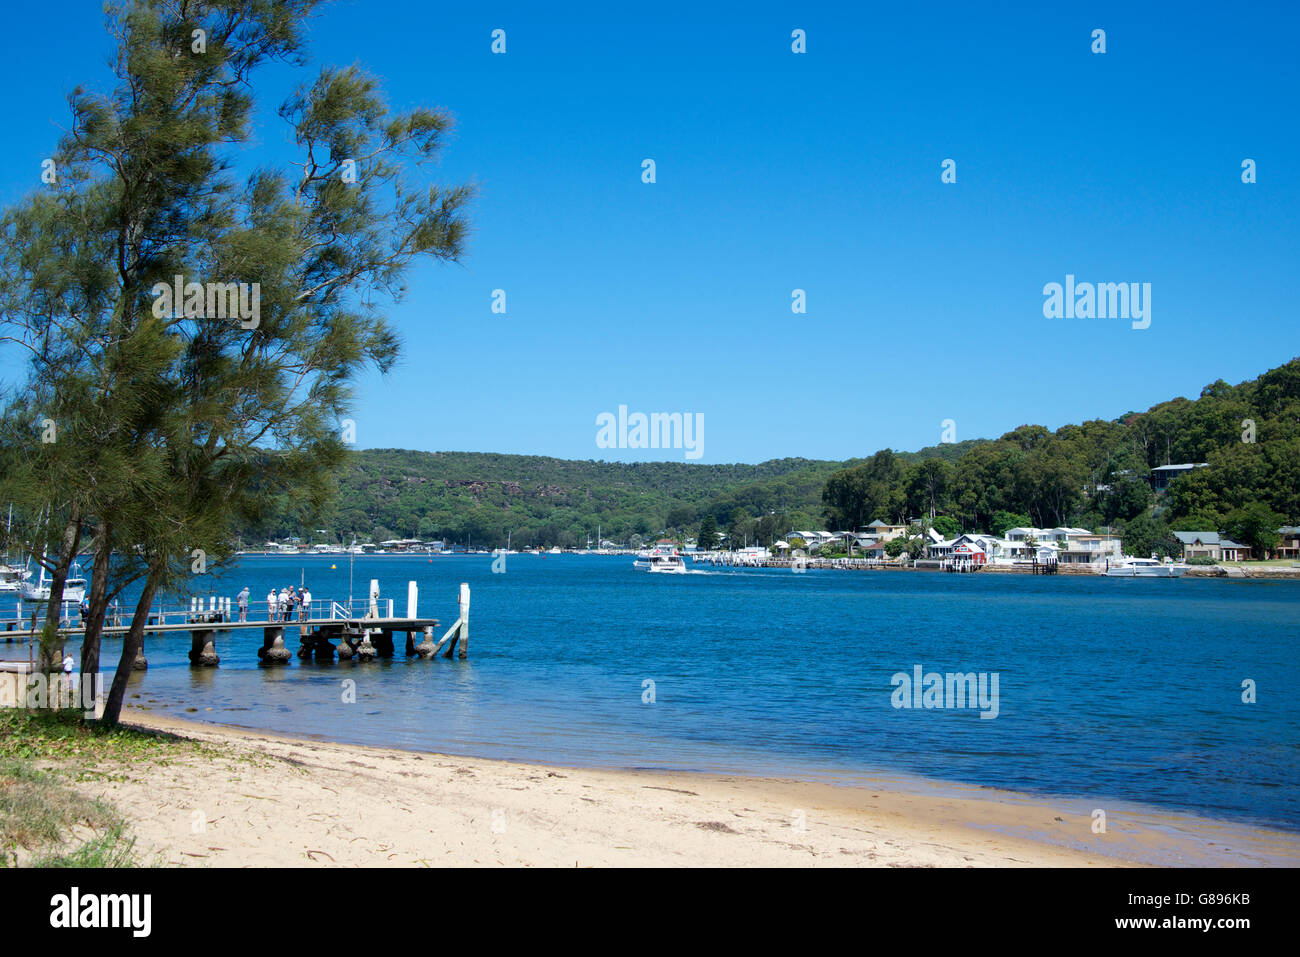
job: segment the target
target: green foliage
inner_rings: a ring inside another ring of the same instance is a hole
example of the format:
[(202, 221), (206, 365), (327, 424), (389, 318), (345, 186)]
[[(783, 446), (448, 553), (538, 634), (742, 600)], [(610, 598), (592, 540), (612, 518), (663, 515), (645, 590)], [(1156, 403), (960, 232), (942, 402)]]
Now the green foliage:
[(1149, 482), (1145, 478), (1129, 474), (1115, 478), (1109, 491), (1098, 495), (1102, 516), (1106, 524), (1126, 521), (1144, 512), (1151, 506), (1154, 496)]
[(82, 720), (81, 711), (59, 711), (16, 709), (2, 709), (0, 713), (0, 759), (64, 760), (73, 758), (85, 761), (108, 760), (135, 760), (170, 756), (199, 748), (194, 742), (160, 733), (117, 726), (109, 727)]
[(1009, 512), (1004, 510), (999, 510), (993, 514), (989, 528), (991, 534), (1002, 537), (1008, 529), (1032, 527), (1033, 523), (1027, 514)]
[(1137, 557), (1147, 557), (1154, 554), (1160, 557), (1182, 557), (1182, 544), (1173, 536), (1164, 521), (1143, 513), (1125, 524), (1122, 533), (1122, 546), (1125, 553)]
[(1286, 523), (1283, 517), (1261, 502), (1253, 502), (1243, 507), (1230, 512), (1225, 516), (1224, 529), (1231, 539), (1250, 547), (1257, 557), (1263, 558), (1280, 544), (1281, 538), (1277, 529)]
[(709, 551), (717, 548), (718, 540), (716, 521), (712, 514), (708, 514), (702, 519), (697, 537), (697, 550)]
[(961, 534), (962, 530), (960, 523), (954, 518), (944, 515), (935, 516), (931, 526), (942, 535), (946, 539), (952, 539)]
[(855, 531), (878, 518), (893, 524), (901, 523), (906, 503), (903, 485), (904, 473), (902, 463), (886, 448), (874, 454), (865, 463), (834, 473), (827, 481), (822, 496), (826, 509), (827, 522), (834, 528)]
[(743, 535), (776, 541), (794, 528), (820, 526), (820, 490), (838, 464), (790, 458), (753, 465), (702, 465), (677, 462), (616, 463), (488, 453), (425, 452), (379, 449), (353, 452), (339, 473), (336, 500), (313, 515), (295, 513), (282, 495), (262, 522), (246, 524), (238, 535), (244, 548), (289, 538), (347, 544), (355, 533), (360, 541), (410, 537), (486, 547), (505, 546), (508, 530), (513, 547), (565, 545), (584, 541), (590, 535), (627, 543), (634, 534), (646, 539), (687, 532), (698, 521), (713, 518), (715, 529), (730, 529), (738, 511), (746, 517), (737, 529)]

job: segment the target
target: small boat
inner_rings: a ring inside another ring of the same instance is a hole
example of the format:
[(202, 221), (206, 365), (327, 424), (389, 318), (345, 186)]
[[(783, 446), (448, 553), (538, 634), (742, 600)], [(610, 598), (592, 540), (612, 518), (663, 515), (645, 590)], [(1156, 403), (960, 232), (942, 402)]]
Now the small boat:
[(1103, 573), (1108, 577), (1178, 578), (1187, 572), (1188, 566), (1182, 563), (1163, 563), (1155, 559), (1132, 558), (1123, 560), (1118, 564), (1110, 565)]

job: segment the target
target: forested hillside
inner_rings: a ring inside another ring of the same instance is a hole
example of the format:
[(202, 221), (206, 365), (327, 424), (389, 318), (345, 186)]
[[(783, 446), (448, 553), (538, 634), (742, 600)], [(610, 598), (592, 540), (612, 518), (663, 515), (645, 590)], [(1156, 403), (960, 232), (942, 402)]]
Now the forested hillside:
[(588, 535), (622, 542), (634, 535), (653, 538), (665, 532), (683, 533), (694, 528), (705, 513), (723, 516), (728, 525), (736, 512), (767, 517), (766, 525), (822, 523), (821, 491), (829, 475), (845, 463), (788, 458), (754, 465), (701, 465), (676, 462), (616, 463), (488, 453), (429, 453), (401, 450), (370, 450), (355, 452), (352, 468), (340, 477), (336, 506), (313, 522), (293, 522), (286, 507), (277, 520), (245, 533), (246, 541), (300, 535), (304, 540), (349, 541), (354, 530), (362, 540), (398, 537), (443, 538), (453, 542), (489, 546), (510, 542), (521, 547), (536, 544), (585, 545)]
[[(617, 541), (693, 532), (706, 514), (739, 537), (769, 542), (795, 528), (855, 528), (878, 518), (897, 523), (915, 517), (947, 517), (946, 526), (997, 532), (1011, 524), (1123, 527), (1137, 549), (1168, 543), (1169, 528), (1227, 529), (1264, 548), (1268, 525), (1300, 522), (1300, 358), (1236, 387), (1216, 380), (1195, 399), (1178, 398), (1111, 420), (1094, 420), (1050, 431), (1039, 425), (1024, 425), (999, 438), (936, 446), (913, 453), (878, 452), (868, 458), (842, 462), (784, 459), (753, 465), (704, 465), (674, 462), (627, 464), (499, 454), (389, 450), (358, 451), (340, 479), (336, 505), (313, 520), (293, 518), (287, 502), (266, 525), (244, 530), (245, 542), (296, 536), (320, 542), (402, 537), (439, 538), (488, 547), (506, 543), (578, 545), (597, 535)], [(1149, 485), (1149, 471), (1160, 464), (1209, 462), (1156, 498)]]
[[(961, 529), (1000, 532), (1009, 525), (1119, 527), (1132, 554), (1175, 550), (1169, 530), (1222, 530), (1259, 550), (1268, 550), (1278, 525), (1300, 522), (1300, 358), (1234, 387), (1220, 380), (1205, 387), (1197, 399), (1178, 398), (1110, 421), (1095, 420), (1050, 431), (1038, 425), (1024, 425), (998, 439), (976, 443), (953, 463), (925, 455), (908, 462), (886, 450), (832, 476), (823, 495), (832, 525), (848, 528), (880, 516), (897, 522), (922, 515), (947, 516)], [(1206, 463), (1156, 496), (1148, 480), (1153, 467), (1183, 463)]]

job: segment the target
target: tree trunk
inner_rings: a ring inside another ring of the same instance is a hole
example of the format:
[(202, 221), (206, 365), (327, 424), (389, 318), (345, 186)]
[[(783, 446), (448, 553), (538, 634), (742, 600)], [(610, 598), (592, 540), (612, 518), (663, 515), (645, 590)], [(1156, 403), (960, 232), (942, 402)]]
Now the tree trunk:
[(81, 655), (81, 668), (82, 680), (94, 680), (100, 669), (100, 647), (108, 601), (108, 583), (112, 544), (111, 537), (111, 524), (101, 520), (95, 531), (92, 574), (89, 595), (89, 614), (86, 622)]
[(65, 583), (80, 542), (81, 532), (80, 511), (74, 506), (64, 530), (56, 563), (51, 571), (50, 595), (47, 605), (45, 629), (40, 644), (39, 671), (50, 673), (60, 668), (62, 643), (56, 639), (61, 617), (61, 608)]
[(118, 724), (127, 684), (132, 673), (135, 659), (143, 645), (144, 634), (153, 598), (158, 586), (158, 574), (151, 571), (144, 584), (143, 590), (136, 607), (128, 632), (124, 638), (122, 653), (109, 694), (102, 719), (103, 723), (110, 726)]

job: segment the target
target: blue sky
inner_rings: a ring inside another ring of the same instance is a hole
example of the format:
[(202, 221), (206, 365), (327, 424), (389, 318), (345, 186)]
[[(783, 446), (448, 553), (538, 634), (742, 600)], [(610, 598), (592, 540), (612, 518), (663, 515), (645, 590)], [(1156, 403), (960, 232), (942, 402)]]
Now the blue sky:
[[(463, 265), (415, 267), (405, 300), (390, 312), (406, 343), (396, 371), (361, 381), (355, 415), (358, 446), (508, 452), (578, 458), (686, 460), (683, 451), (598, 449), (596, 415), (626, 405), (631, 411), (700, 413), (706, 424), (702, 463), (793, 457), (840, 458), (933, 445), (950, 418), (958, 439), (996, 436), (1027, 422), (1049, 426), (1118, 415), (1225, 380), (1236, 383), (1298, 356), (1296, 283), (1300, 273), (1297, 11), (1293, 5), (1005, 4), (981, 13), (961, 5), (651, 4), (611, 12), (603, 5), (343, 2), (323, 8), (311, 29), (312, 68), (357, 62), (381, 76), (392, 106), (441, 105), (456, 115), (457, 129), (433, 178), (479, 182), (473, 236)], [(56, 23), (39, 4), (8, 10), (2, 61), (7, 146), (0, 155), (0, 201), (11, 203), (33, 187), (67, 117), (65, 94), (77, 83), (104, 88), (110, 44), (96, 1), (64, 4)], [(1136, 331), (1124, 320), (1045, 319), (1042, 287), (1071, 273), (1081, 281), (1151, 283), (1151, 328)], [(285, 149), (274, 109), (294, 77), (275, 68), (257, 85), (263, 119), (248, 158), (261, 163)], [(490, 53), (492, 29), (506, 29), (507, 54)], [(491, 313), (492, 290), (506, 290), (507, 315)], [(792, 54), (790, 32), (806, 30), (807, 54)], [(807, 314), (791, 313), (793, 289), (806, 290)], [(1241, 183), (1244, 158), (1257, 161), (1257, 183)], [(956, 160), (957, 183), (941, 183), (941, 162)], [(643, 159), (655, 159), (657, 183), (641, 182)], [(1106, 53), (1090, 52), (1095, 28), (1106, 30)]]

